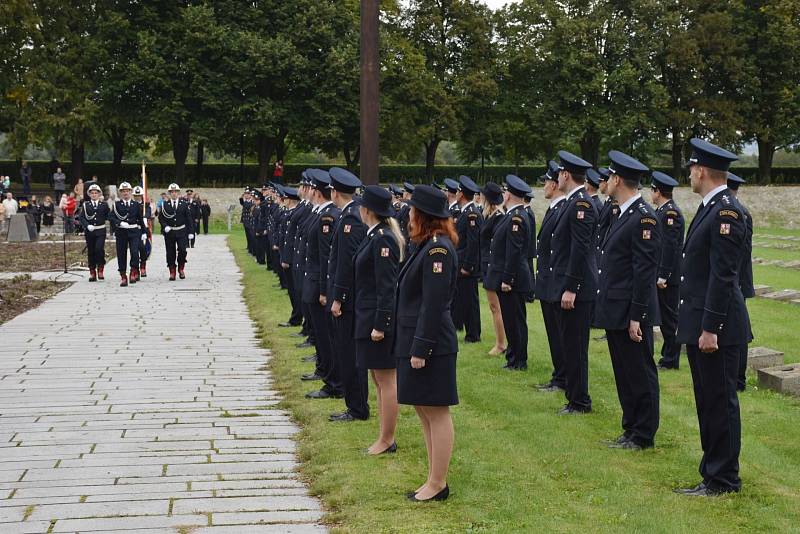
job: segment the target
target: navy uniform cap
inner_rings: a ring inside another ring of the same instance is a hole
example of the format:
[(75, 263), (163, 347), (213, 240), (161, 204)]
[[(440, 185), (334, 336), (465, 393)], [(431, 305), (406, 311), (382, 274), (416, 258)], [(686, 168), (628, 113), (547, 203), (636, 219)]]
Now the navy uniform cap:
[(415, 186), (412, 184), (408, 182), (404, 182), (403, 186), (406, 192), (411, 193), (413, 193)]
[(586, 178), (589, 183), (596, 188), (599, 187), (601, 176), (598, 171), (592, 168), (588, 168), (586, 172)]
[(444, 193), (429, 185), (423, 184), (415, 188), (409, 203), (414, 208), (434, 217), (444, 219), (450, 219), (450, 213), (447, 207), (447, 201)]
[(444, 179), (444, 185), (447, 190), (451, 193), (457, 193), (459, 189), (459, 183), (454, 180), (449, 178), (445, 178), (447, 179)]
[(295, 200), (299, 200), (299, 195), (297, 189), (298, 188), (288, 187), (284, 187), (283, 190), (284, 193), (287, 198)]
[(432, 186), (437, 189), (442, 190), (443, 188), (444, 187), (435, 180), (432, 181)]
[(734, 190), (738, 190), (740, 185), (746, 183), (746, 180), (728, 171), (727, 182), (728, 188)]
[(284, 197), (286, 196), (285, 193), (283, 186), (279, 184), (274, 184), (274, 187), (280, 197)]
[(608, 168), (604, 167), (600, 167), (598, 168), (598, 172), (600, 175), (600, 180), (603, 181), (607, 181), (610, 177), (611, 174)]
[(534, 193), (532, 188), (527, 194), (526, 192), (525, 198), (528, 200), (533, 200), (534, 198)]
[(317, 189), (323, 189), (328, 188), (331, 183), (330, 176), (328, 172), (321, 169), (314, 168), (307, 171), (308, 176), (310, 179), (310, 185)]
[(502, 188), (497, 184), (493, 182), (487, 182), (484, 186), (481, 192), (483, 196), (488, 203), (492, 205), (499, 205), (503, 203)]
[(308, 169), (301, 171), (301, 178), (299, 182), (301, 185), (305, 185), (309, 183), (309, 179), (308, 174), (309, 169)]
[(392, 207), (392, 196), (390, 192), (380, 186), (374, 185), (367, 185), (364, 189), (360, 205), (374, 212), (379, 216), (384, 217), (389, 217), (393, 215), (394, 211)]
[(465, 175), (459, 176), (459, 182), (460, 190), (468, 192), (474, 194), (480, 193), (480, 189), (471, 178)]
[(678, 182), (670, 176), (662, 172), (658, 171), (653, 171), (652, 176), (652, 184), (659, 189), (662, 189), (666, 191), (671, 191), (673, 188), (678, 186)]
[(402, 196), (403, 191), (398, 187), (394, 184), (390, 184), (388, 187), (389, 192), (393, 195), (396, 196)]
[(549, 160), (546, 172), (540, 177), (541, 181), (545, 181), (549, 180), (557, 182), (560, 169), (560, 165), (553, 160)]
[(329, 170), (333, 189), (343, 193), (353, 194), (362, 184), (360, 180), (352, 173), (344, 169), (338, 167), (334, 167)]
[(732, 162), (738, 160), (738, 156), (731, 152), (699, 138), (694, 138), (689, 141), (693, 151), (689, 160), (686, 164), (686, 168), (696, 164), (713, 169), (727, 172)]
[(564, 170), (580, 174), (584, 174), (586, 170), (592, 167), (591, 163), (565, 150), (562, 150), (557, 153), (561, 163), (558, 170)]
[(649, 170), (649, 168), (636, 159), (617, 150), (613, 150), (608, 153), (608, 156), (611, 161), (611, 165), (609, 165), (609, 170), (611, 174), (616, 174), (626, 179), (640, 181)]
[(509, 191), (516, 196), (521, 198), (525, 198), (527, 194), (531, 192), (531, 188), (527, 183), (517, 176), (508, 174), (505, 178), (505, 182), (507, 186)]

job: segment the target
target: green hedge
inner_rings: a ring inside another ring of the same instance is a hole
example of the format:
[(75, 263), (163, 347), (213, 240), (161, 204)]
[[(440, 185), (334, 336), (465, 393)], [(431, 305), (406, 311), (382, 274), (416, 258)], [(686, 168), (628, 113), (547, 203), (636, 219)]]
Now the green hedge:
[[(203, 179), (197, 179), (197, 165), (187, 165), (183, 186), (194, 186), (237, 187), (245, 185), (257, 185), (258, 166), (254, 164), (245, 164), (244, 180), (240, 180), (240, 166), (236, 164), (205, 164), (203, 170)], [(482, 176), (480, 165), (451, 166), (434, 167), (434, 178), (438, 181), (448, 177), (456, 178), (463, 174), (472, 176), (479, 184), (489, 180), (500, 181), (507, 174), (517, 174), (528, 182), (532, 182), (545, 171), (542, 166), (521, 166), (516, 173), (514, 166), (487, 165)], [(96, 174), (102, 184), (118, 183), (124, 180), (138, 183), (141, 165), (137, 163), (123, 163), (121, 177), (111, 177), (111, 162), (85, 162), (84, 175), (87, 179)], [(381, 182), (400, 183), (404, 181), (415, 183), (425, 182), (425, 167), (421, 165), (383, 165), (381, 169)], [(174, 180), (174, 163), (149, 163), (147, 167), (149, 186), (164, 187)], [(772, 169), (772, 184), (800, 184), (800, 167), (780, 167)], [(32, 169), (34, 182), (49, 183), (49, 162), (35, 161), (29, 163)], [(14, 183), (19, 183), (19, 169), (15, 161), (0, 160), (0, 175), (9, 175)], [(285, 166), (284, 181), (291, 183), (298, 180), (301, 172), (312, 165), (290, 165)], [(758, 169), (754, 167), (737, 167), (733, 171), (751, 183), (757, 183)], [(68, 177), (68, 183), (72, 183), (68, 163), (64, 163), (64, 170)], [(671, 168), (658, 168), (664, 172), (671, 173)], [(331, 166), (319, 165), (317, 167), (326, 169)]]

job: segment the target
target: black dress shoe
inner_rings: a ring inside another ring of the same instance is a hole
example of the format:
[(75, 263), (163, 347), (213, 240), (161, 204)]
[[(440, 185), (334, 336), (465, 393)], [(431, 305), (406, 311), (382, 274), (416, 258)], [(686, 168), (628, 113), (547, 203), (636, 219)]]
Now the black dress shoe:
[(637, 443), (631, 439), (617, 443), (613, 443), (609, 445), (609, 448), (612, 448), (628, 450), (642, 450), (646, 448), (652, 448), (652, 445), (648, 447), (641, 445)]
[(322, 377), (318, 375), (315, 373), (308, 373), (301, 376), (301, 380), (305, 381), (309, 381), (322, 380)]
[(301, 358), (301, 361), (304, 362), (308, 363), (312, 363), (317, 361), (317, 355), (315, 354)]
[(610, 446), (612, 445), (619, 444), (629, 440), (630, 438), (623, 433), (615, 439), (613, 440), (603, 440), (600, 442)]
[(724, 495), (730, 493), (734, 493), (739, 491), (733, 488), (713, 488), (703, 484), (703, 487), (687, 493), (682, 493), (683, 495), (695, 497), (716, 497)]
[(306, 394), (305, 397), (311, 399), (318, 399), (341, 398), (344, 396), (339, 394), (339, 395), (331, 393), (325, 390), (319, 390), (317, 391), (313, 391)]
[(379, 453), (378, 454), (378, 455), (387, 454), (392, 454), (396, 453), (398, 448), (396, 442), (393, 442), (391, 445)]
[(329, 421), (334, 422), (350, 422), (360, 420), (364, 420), (354, 417), (349, 411), (341, 414), (334, 414), (329, 417)]
[(564, 392), (565, 390), (563, 387), (556, 385), (552, 384), (543, 384), (536, 387), (541, 392), (545, 392), (549, 393), (556, 392)]
[(313, 344), (308, 341), (305, 341), (296, 345), (297, 348), (306, 348), (313, 347)]
[(305, 334), (301, 332), (296, 332), (298, 333), (294, 333), (290, 334), (290, 336), (294, 337), (298, 337), (302, 338), (307, 336)]
[(480, 338), (465, 338), (464, 340), (466, 344), (478, 343), (480, 342)]
[(684, 494), (684, 495), (693, 493), (701, 490), (707, 487), (703, 481), (697, 485), (693, 487), (687, 488), (677, 488), (672, 491), (675, 493), (680, 494)]
[(413, 502), (443, 501), (449, 497), (449, 487), (447, 484), (441, 491), (432, 497), (428, 499), (416, 499), (416, 493), (407, 498)]
[(591, 408), (583, 408), (579, 409), (568, 405), (567, 405), (557, 412), (557, 415), (578, 415), (592, 412), (591, 411)]
[(283, 322), (278, 324), (279, 327), (294, 327), (301, 326), (298, 324), (294, 324), (290, 322)]
[(678, 367), (668, 366), (660, 364), (657, 367), (659, 371), (676, 370), (678, 370)]

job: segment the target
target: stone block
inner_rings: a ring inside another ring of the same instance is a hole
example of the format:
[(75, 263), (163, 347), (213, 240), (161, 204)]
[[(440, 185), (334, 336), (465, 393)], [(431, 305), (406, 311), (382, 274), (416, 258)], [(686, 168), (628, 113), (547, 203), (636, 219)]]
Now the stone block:
[(800, 396), (800, 364), (791, 364), (762, 369), (758, 369), (759, 383), (763, 386), (782, 393)]
[(790, 301), (796, 299), (800, 299), (800, 291), (792, 289), (785, 289), (761, 295), (764, 298), (781, 301)]
[(783, 352), (778, 351), (765, 347), (753, 347), (748, 349), (748, 368), (755, 370), (777, 366), (783, 365)]
[(9, 242), (27, 242), (36, 241), (38, 236), (35, 223), (32, 216), (26, 213), (17, 213), (11, 217), (9, 221), (8, 234), (7, 238)]
[(770, 286), (766, 285), (755, 285), (754, 288), (756, 296), (762, 296), (765, 294), (772, 292), (772, 288)]

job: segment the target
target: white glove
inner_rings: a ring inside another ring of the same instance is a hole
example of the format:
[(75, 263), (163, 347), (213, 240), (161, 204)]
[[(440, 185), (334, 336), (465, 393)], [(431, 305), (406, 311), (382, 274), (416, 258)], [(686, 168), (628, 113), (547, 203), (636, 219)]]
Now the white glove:
[(141, 239), (142, 243), (145, 243), (147, 240), (147, 234), (142, 234)]
[(91, 232), (98, 228), (97, 227), (93, 225), (90, 224), (86, 226), (86, 229)]
[(120, 221), (119, 227), (125, 229), (129, 229), (131, 225), (128, 223), (124, 221), (122, 221), (121, 223)]
[(169, 226), (165, 226), (164, 229), (164, 233), (169, 233), (171, 229), (171, 227)]
[(194, 234), (189, 234), (188, 237), (189, 240), (195, 239), (193, 238), (195, 237)]

